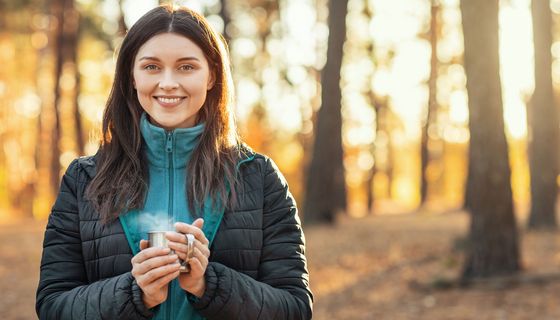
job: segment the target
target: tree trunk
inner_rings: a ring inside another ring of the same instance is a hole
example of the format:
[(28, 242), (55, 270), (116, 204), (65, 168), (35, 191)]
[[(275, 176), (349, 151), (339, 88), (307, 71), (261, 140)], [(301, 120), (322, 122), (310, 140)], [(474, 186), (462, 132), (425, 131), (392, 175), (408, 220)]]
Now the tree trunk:
[(119, 0), (118, 3), (119, 14), (118, 15), (118, 37), (123, 37), (123, 39), (126, 34), (127, 30), (126, 21), (125, 23), (124, 9), (123, 11), (124, 0)]
[(66, 0), (55, 0), (53, 3), (53, 13), (57, 20), (55, 48), (55, 66), (54, 101), (54, 124), (52, 129), (51, 142), (50, 180), (51, 190), (52, 194), (56, 195), (58, 191), (61, 166), (60, 163), (60, 158), (61, 152), (59, 143), (61, 138), (60, 113), (62, 93), (60, 83), (63, 71), (64, 55), (63, 49), (64, 47), (64, 9)]
[(343, 47), (346, 36), (346, 17), (348, 0), (329, 0), (329, 31), (327, 55), (327, 62), (321, 73), (322, 93), (322, 107), (318, 110), (312, 159), (308, 171), (308, 178), (306, 186), (306, 195), (304, 209), (304, 215), (306, 223), (333, 223), (337, 212), (346, 210), (346, 190), (343, 163), (341, 97), (340, 76), (343, 53)]
[(395, 114), (389, 108), (389, 106), (385, 106), (384, 112), (383, 112), (386, 129), (385, 130), (387, 141), (387, 159), (386, 164), (387, 188), (387, 194), (388, 198), (392, 200), (394, 195), (393, 188), (395, 181), (395, 155), (394, 144), (393, 140), (392, 133), (394, 129), (394, 120)]
[(231, 38), (228, 32), (227, 28), (231, 21), (230, 13), (229, 11), (228, 4), (229, 0), (220, 0), (220, 9), (219, 14), (223, 21), (223, 30), (222, 34), (227, 44), (229, 45)]
[[(266, 67), (271, 65), (272, 61), (270, 55), (266, 49), (266, 44), (271, 35), (271, 26), (278, 17), (279, 5), (277, 1), (271, 1), (261, 0), (253, 5), (263, 8), (266, 14), (255, 20), (258, 40), (257, 43), (257, 53), (251, 61), (253, 73), (253, 79), (259, 88), (259, 91), (262, 92), (267, 82), (266, 76), (264, 71)], [(257, 129), (264, 134), (252, 142), (259, 141), (255, 145), (255, 147), (267, 154), (270, 150), (272, 136), (272, 130), (265, 125), (268, 111), (263, 99), (252, 108), (249, 120), (249, 130)], [(226, 1), (221, 1), (222, 7), (220, 13), (223, 19), (229, 19), (229, 11), (230, 7), (227, 6)]]
[(75, 131), (76, 139), (76, 144), (78, 155), (82, 156), (85, 155), (85, 141), (84, 137), (82, 120), (81, 113), (79, 109), (79, 97), (80, 93), (81, 77), (77, 66), (76, 64), (75, 75), (75, 80), (76, 86), (75, 91), (74, 102), (73, 106), (74, 110), (73, 114), (74, 116)]
[(65, 14), (69, 16), (65, 20), (66, 23), (65, 28), (66, 38), (64, 51), (68, 55), (67, 60), (73, 65), (73, 69), (75, 81), (73, 111), (75, 130), (77, 154), (81, 156), (85, 154), (85, 145), (81, 115), (79, 108), (79, 97), (81, 88), (81, 78), (79, 68), (78, 54), (80, 27), (80, 13), (74, 7), (73, 0), (69, 1), (67, 0), (65, 10)]
[(555, 209), (557, 197), (558, 155), (559, 131), (558, 110), (554, 100), (552, 77), (551, 73), (552, 65), (551, 49), (552, 41), (552, 16), (548, 1), (532, 0), (533, 29), (535, 60), (535, 89), (528, 108), (529, 148), (529, 162), (531, 182), (531, 206), (528, 227), (532, 229), (557, 228)]
[[(376, 175), (378, 171), (378, 167), (377, 148), (375, 140), (371, 146), (371, 153), (374, 159), (373, 165), (368, 172), (366, 178), (366, 197), (368, 213), (370, 214), (374, 214), (375, 190), (374, 181)], [(370, 103), (371, 103), (375, 110), (376, 117), (375, 121), (376, 127), (376, 139), (382, 131), (381, 126), (381, 119), (385, 113), (386, 104), (386, 100), (377, 98), (373, 92), (374, 91), (370, 91), (369, 96)]]
[(429, 135), (430, 129), (435, 123), (437, 108), (437, 75), (438, 61), (437, 56), (438, 34), (439, 29), (438, 24), (439, 5), (436, 0), (432, 0), (431, 3), (430, 35), (431, 53), (431, 69), (428, 83), (429, 91), (429, 96), (427, 112), (423, 126), (421, 140), (421, 167), (420, 200), (420, 205), (422, 205), (426, 202), (428, 194), (428, 186), (427, 171), (431, 159), (429, 151)]
[[(366, 202), (367, 211), (370, 215), (374, 214), (375, 190), (374, 182), (378, 169), (378, 164), (376, 143), (374, 139), (370, 147), (371, 154), (374, 160), (372, 165), (366, 174), (365, 184)], [(369, 76), (368, 83), (369, 83), (367, 95), (369, 103), (375, 111), (375, 127), (376, 133), (375, 137), (378, 137), (381, 130), (381, 116), (382, 110), (385, 106), (384, 101), (387, 99), (380, 99), (375, 93), (371, 84), (373, 83), (375, 73), (373, 71)], [(375, 58), (375, 46), (373, 38), (370, 38), (366, 46), (367, 56), (374, 61)], [(364, 14), (370, 22), (374, 17), (373, 6), (368, 0), (363, 9)]]
[(467, 166), (467, 175), (465, 185), (465, 190), (463, 202), (463, 210), (470, 210), (470, 204), (472, 201), (472, 190), (473, 188), (472, 183), (473, 179), (471, 177), (472, 168), (471, 167), (471, 163), (469, 162)]
[(520, 268), (520, 257), (517, 232), (513, 206), (507, 143), (505, 136), (499, 67), (498, 38), (498, 0), (461, 0), (461, 9), (463, 21), (465, 72), (466, 70), (470, 117), (469, 126), (471, 136), (469, 154), (472, 184), (470, 208), (471, 217), (470, 238), (463, 274), (463, 280), (517, 272)]

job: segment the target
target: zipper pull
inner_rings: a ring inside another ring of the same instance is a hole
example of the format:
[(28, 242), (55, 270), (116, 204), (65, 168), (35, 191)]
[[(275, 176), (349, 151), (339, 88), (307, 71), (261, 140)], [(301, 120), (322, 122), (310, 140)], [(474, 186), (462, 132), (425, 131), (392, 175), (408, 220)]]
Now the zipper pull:
[(172, 151), (172, 132), (168, 132), (166, 133), (167, 137), (166, 146), (166, 151), (169, 153), (173, 152)]

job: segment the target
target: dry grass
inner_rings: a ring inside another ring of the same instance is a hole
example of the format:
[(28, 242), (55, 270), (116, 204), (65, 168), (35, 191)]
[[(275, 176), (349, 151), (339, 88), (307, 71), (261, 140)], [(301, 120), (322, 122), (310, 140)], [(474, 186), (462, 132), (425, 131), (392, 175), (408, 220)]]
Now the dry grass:
[[(523, 235), (523, 262), (525, 269), (519, 280), (493, 281), (483, 282), (468, 288), (462, 288), (449, 282), (460, 275), (463, 256), (460, 247), (468, 226), (468, 216), (462, 213), (435, 215), (408, 215), (369, 217), (364, 219), (343, 221), (336, 227), (310, 228), (307, 233), (312, 287), (316, 297), (315, 310), (315, 319), (458, 319), (520, 319), (560, 319), (560, 306), (557, 302), (560, 284), (556, 275), (560, 265), (560, 235), (555, 233), (529, 233)], [(329, 238), (333, 241), (320, 240)]]
[[(522, 239), (524, 274), (516, 281), (492, 281), (465, 288), (454, 286), (442, 289), (461, 272), (462, 254), (459, 248), (468, 225), (468, 217), (463, 213), (445, 214), (389, 215), (342, 221), (336, 226), (306, 227), (308, 256), (312, 287), (315, 294), (315, 319), (478, 319), (512, 319), (560, 319), (560, 306), (558, 299), (560, 284), (556, 277), (543, 275), (557, 275), (560, 265), (560, 233), (524, 233)], [(35, 319), (34, 306), (44, 224), (33, 222), (21, 222), (0, 227), (0, 319)]]

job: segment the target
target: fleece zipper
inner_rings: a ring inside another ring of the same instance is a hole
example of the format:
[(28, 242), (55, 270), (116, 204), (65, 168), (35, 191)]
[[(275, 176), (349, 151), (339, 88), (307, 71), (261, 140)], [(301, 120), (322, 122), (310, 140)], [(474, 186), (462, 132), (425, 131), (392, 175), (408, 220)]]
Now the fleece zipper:
[[(168, 165), (169, 187), (169, 193), (168, 216), (169, 221), (174, 221), (173, 203), (174, 185), (173, 159), (173, 131), (166, 131), (166, 151), (168, 158)], [(171, 319), (173, 304), (174, 282), (176, 281), (171, 281), (169, 285), (168, 292), (168, 297), (169, 301), (167, 310), (167, 315), (166, 319)], [(172, 225), (169, 226), (171, 229)]]
[(172, 222), (174, 217), (173, 202), (174, 185), (173, 158), (173, 131), (169, 131), (165, 134), (167, 135), (166, 140), (166, 150), (168, 157), (168, 165), (169, 187), (169, 198), (168, 215)]

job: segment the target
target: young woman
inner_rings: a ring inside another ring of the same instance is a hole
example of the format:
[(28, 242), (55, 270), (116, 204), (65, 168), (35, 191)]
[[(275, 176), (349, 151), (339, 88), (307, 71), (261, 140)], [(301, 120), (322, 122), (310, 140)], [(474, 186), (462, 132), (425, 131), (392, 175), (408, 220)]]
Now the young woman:
[[(103, 117), (103, 138), (97, 155), (73, 160), (63, 178), (59, 194), (51, 213), (45, 233), (36, 307), (40, 319), (268, 319), (309, 319), (312, 315), (312, 300), (304, 252), (305, 244), (296, 206), (285, 180), (272, 160), (249, 149), (237, 137), (232, 114), (232, 87), (228, 56), (222, 41), (202, 16), (188, 9), (161, 6), (148, 12), (128, 32), (119, 51), (114, 82)], [(148, 247), (147, 233), (157, 229), (173, 230), (166, 233), (169, 248)], [(194, 254), (188, 262), (191, 272), (179, 272), (179, 261), (187, 258), (187, 234), (194, 236)]]

